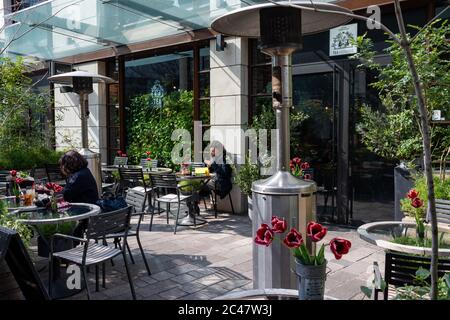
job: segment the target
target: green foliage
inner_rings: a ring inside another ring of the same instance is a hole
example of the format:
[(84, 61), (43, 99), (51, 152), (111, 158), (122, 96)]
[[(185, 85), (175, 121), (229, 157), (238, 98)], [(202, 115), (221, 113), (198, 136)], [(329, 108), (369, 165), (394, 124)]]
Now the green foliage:
[[(430, 276), (430, 271), (420, 268), (416, 271), (415, 280), (414, 278), (415, 285), (410, 285), (396, 288), (396, 295), (395, 300), (422, 300), (429, 299), (431, 288), (429, 284), (428, 279)], [(450, 300), (450, 274), (447, 274), (439, 279), (438, 280), (438, 300)]]
[[(402, 48), (396, 42), (388, 41), (390, 45), (385, 51), (392, 57), (392, 63), (382, 66), (374, 62), (375, 52), (371, 40), (363, 36), (356, 39), (360, 52), (353, 57), (361, 60), (365, 66), (378, 72), (378, 79), (370, 85), (378, 91), (381, 102), (385, 109), (381, 112), (372, 109), (373, 106), (361, 106), (361, 122), (357, 128), (362, 137), (363, 141), (370, 151), (387, 158), (411, 161), (422, 155), (422, 141), (418, 107), (410, 71)], [(441, 110), (445, 117), (450, 117), (450, 75), (449, 71), (450, 63), (447, 53), (450, 48), (450, 43), (446, 40), (450, 35), (450, 28), (447, 22), (437, 21), (424, 29), (411, 45), (412, 54), (423, 86), (428, 113), (430, 119), (433, 110)], [(431, 126), (431, 130), (433, 155), (439, 158), (450, 143), (450, 127)]]
[(49, 92), (36, 92), (31, 79), (25, 75), (27, 68), (20, 58), (15, 61), (5, 58), (0, 58), (0, 145), (2, 146), (0, 150), (0, 167), (20, 169), (27, 169), (31, 168), (35, 165), (42, 165), (54, 160), (58, 155), (49, 149), (48, 143), (51, 139), (51, 133), (48, 123), (45, 119), (48, 112), (51, 100)]
[[(427, 238), (423, 239), (419, 239), (418, 237), (406, 236), (401, 236), (393, 239), (391, 242), (398, 244), (405, 245), (423, 247), (431, 248), (432, 243), (431, 239)], [(450, 248), (450, 245), (441, 241), (439, 245), (440, 248)]]
[[(419, 197), (425, 202), (421, 209), (421, 218), (424, 218), (426, 213), (425, 211), (427, 207), (428, 201), (428, 196), (426, 180), (424, 176), (419, 173), (414, 179), (415, 183), (413, 188), (419, 192)], [(450, 179), (442, 180), (435, 176), (434, 179), (434, 187), (435, 195), (436, 199), (450, 200)], [(405, 199), (401, 199), (401, 209), (406, 215), (414, 217), (415, 215), (416, 209), (411, 205), (411, 201), (405, 195)]]
[(192, 133), (193, 127), (193, 91), (181, 91), (169, 94), (163, 99), (163, 108), (157, 108), (151, 107), (151, 102), (152, 98), (150, 94), (137, 96), (132, 99), (128, 119), (128, 137), (129, 145), (127, 153), (132, 163), (138, 164), (145, 155), (145, 151), (151, 151), (153, 158), (158, 160), (160, 165), (169, 167), (173, 167), (171, 160), (171, 153), (176, 141), (171, 141), (172, 133), (175, 129), (185, 129)]
[(32, 237), (32, 233), (31, 229), (27, 226), (17, 221), (15, 217), (8, 212), (5, 202), (2, 200), (0, 200), (0, 226), (1, 226), (17, 231), (26, 247), (28, 246), (30, 241)]
[(251, 188), (253, 182), (261, 178), (260, 172), (260, 168), (256, 164), (252, 164), (249, 158), (247, 158), (245, 164), (241, 166), (236, 176), (236, 182), (239, 187), (244, 194), (251, 196), (252, 193)]
[(73, 221), (68, 221), (70, 222), (66, 222), (55, 224), (45, 224), (38, 226), (37, 227), (39, 231), (39, 234), (46, 238), (44, 239), (50, 240), (51, 236), (57, 233), (63, 234), (70, 235), (74, 232), (73, 231), (77, 224), (77, 222)]
[(23, 145), (9, 148), (0, 151), (0, 169), (18, 169), (16, 170), (30, 169), (34, 167), (43, 167), (47, 163), (57, 163), (59, 159), (63, 153), (63, 151), (57, 151), (41, 146)]

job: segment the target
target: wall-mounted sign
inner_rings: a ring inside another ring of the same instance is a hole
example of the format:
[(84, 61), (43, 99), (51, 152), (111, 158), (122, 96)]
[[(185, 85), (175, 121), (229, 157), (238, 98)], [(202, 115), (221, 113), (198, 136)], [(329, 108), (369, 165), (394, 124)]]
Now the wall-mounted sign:
[(357, 53), (357, 46), (352, 43), (351, 39), (356, 40), (357, 36), (357, 23), (354, 24), (346, 25), (330, 29), (330, 51), (329, 55), (332, 56), (344, 55)]
[(154, 84), (151, 89), (152, 102), (152, 106), (155, 107), (161, 108), (163, 103), (163, 98), (165, 95), (165, 90), (163, 86), (161, 84), (159, 80), (155, 80)]

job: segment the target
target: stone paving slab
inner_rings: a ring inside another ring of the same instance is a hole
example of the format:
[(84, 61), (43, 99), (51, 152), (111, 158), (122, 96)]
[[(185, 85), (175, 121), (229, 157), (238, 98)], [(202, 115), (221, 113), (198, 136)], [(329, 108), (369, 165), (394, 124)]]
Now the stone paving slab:
[[(138, 299), (187, 299), (185, 300), (210, 299), (232, 292), (236, 292), (253, 288), (252, 277), (253, 272), (252, 257), (253, 236), (251, 232), (251, 222), (247, 216), (235, 216), (221, 213), (216, 220), (211, 213), (202, 212), (203, 216), (207, 215), (207, 224), (196, 227), (180, 227), (174, 236), (173, 231), (173, 219), (170, 220), (170, 225), (166, 224), (165, 215), (155, 216), (153, 230), (148, 232), (150, 218), (146, 217), (142, 225), (141, 240), (153, 275), (148, 275), (135, 239), (130, 238), (129, 244), (136, 263), (130, 266)], [(344, 228), (330, 225), (325, 243), (337, 236), (352, 240), (352, 248), (349, 254), (337, 261), (327, 247), (326, 254), (329, 269), (326, 286), (326, 294), (341, 299), (362, 299), (360, 286), (365, 284), (370, 275), (370, 266), (377, 260), (383, 270), (384, 255), (382, 250), (361, 240), (354, 229)], [(107, 264), (106, 277), (106, 289), (101, 287), (99, 292), (95, 292), (95, 272), (89, 273), (90, 287), (93, 299), (131, 299), (131, 294), (122, 258), (117, 256), (114, 266)], [(86, 299), (86, 294), (83, 292), (68, 299)], [(46, 264), (45, 259), (36, 263), (41, 267)], [(45, 279), (47, 270), (41, 274)]]

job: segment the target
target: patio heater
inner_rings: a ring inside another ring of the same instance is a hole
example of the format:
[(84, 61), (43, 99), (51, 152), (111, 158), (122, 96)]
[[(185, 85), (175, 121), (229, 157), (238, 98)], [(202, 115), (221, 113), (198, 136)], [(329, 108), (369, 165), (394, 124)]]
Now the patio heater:
[[(232, 11), (214, 20), (211, 25), (212, 29), (219, 33), (232, 36), (255, 38), (260, 38), (260, 48), (262, 52), (272, 57), (272, 97), (277, 126), (276, 173), (267, 179), (257, 181), (252, 184), (253, 200), (253, 235), (262, 222), (270, 224), (272, 215), (284, 217), (290, 226), (296, 226), (302, 234), (306, 235), (306, 226), (308, 222), (315, 219), (315, 198), (316, 184), (311, 181), (302, 180), (291, 175), (289, 166), (290, 158), (290, 137), (289, 112), (292, 107), (292, 88), (291, 57), (294, 52), (302, 48), (302, 36), (306, 34), (318, 33), (346, 23), (351, 18), (329, 11), (351, 12), (335, 4), (307, 1), (281, 1), (277, 3), (270, 3), (251, 6)], [(293, 263), (290, 251), (283, 247), (282, 242), (274, 241), (270, 248), (253, 245), (253, 284), (255, 289), (270, 288), (296, 288), (297, 280), (291, 269)], [(290, 4), (301, 6), (303, 9), (289, 7)], [(311, 10), (312, 7), (318, 10), (327, 10), (327, 13)], [(311, 242), (306, 244), (311, 248)]]
[(93, 92), (93, 83), (109, 83), (116, 82), (112, 79), (102, 75), (81, 71), (74, 71), (49, 77), (49, 81), (67, 86), (72, 86), (72, 88), (62, 87), (60, 92), (73, 92), (79, 94), (81, 127), (81, 139), (82, 145), (79, 153), (83, 155), (88, 162), (88, 166), (96, 180), (100, 196), (102, 192), (101, 158), (101, 155), (90, 150), (88, 144), (88, 129), (89, 107), (89, 94)]

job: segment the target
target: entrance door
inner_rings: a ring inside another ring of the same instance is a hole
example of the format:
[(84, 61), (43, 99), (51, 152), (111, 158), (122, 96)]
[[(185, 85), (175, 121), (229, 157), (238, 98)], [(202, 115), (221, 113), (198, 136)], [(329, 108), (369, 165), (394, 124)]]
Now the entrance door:
[(337, 66), (321, 63), (293, 67), (293, 104), (296, 110), (304, 115), (306, 119), (291, 130), (291, 157), (297, 156), (310, 163), (311, 173), (319, 188), (317, 200), (317, 210), (318, 218), (323, 221), (335, 221), (340, 216), (347, 206), (347, 193), (346, 183), (348, 176), (342, 177), (338, 186), (338, 168), (341, 162), (338, 153), (341, 148), (339, 141), (342, 133), (339, 118), (341, 99), (342, 74)]

